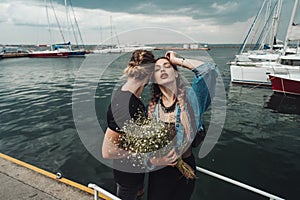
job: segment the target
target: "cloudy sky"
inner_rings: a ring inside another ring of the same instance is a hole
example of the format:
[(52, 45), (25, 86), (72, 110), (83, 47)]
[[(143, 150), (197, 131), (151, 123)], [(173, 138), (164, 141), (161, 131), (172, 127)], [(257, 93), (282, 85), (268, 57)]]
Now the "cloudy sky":
[[(203, 43), (242, 43), (247, 32), (262, 4), (263, 0), (158, 0), (147, 0), (149, 1), (135, 0), (72, 0), (71, 2), (82, 37), (85, 44), (98, 44), (107, 41), (111, 35), (118, 35), (118, 39), (120, 43), (130, 43), (134, 42), (141, 43), (181, 42), (192, 41)], [(72, 38), (71, 33), (72, 28), (67, 29), (66, 10), (64, 6), (64, 0), (47, 0), (47, 10), (44, 0), (0, 0), (0, 27), (1, 33), (0, 44), (34, 44), (49, 43), (51, 37), (56, 42), (61, 42), (63, 39)], [(288, 21), (294, 1), (295, 0), (284, 0), (282, 16), (283, 23)], [(69, 8), (70, 19), (75, 25), (73, 12)], [(58, 24), (62, 28), (59, 32)], [(47, 25), (50, 24), (50, 32)], [(49, 23), (47, 19), (47, 12), (48, 14)]]

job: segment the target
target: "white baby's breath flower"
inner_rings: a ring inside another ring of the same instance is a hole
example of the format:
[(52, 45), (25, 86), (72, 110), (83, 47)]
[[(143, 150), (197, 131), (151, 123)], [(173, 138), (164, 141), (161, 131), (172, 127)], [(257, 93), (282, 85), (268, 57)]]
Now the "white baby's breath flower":
[(124, 132), (119, 139), (119, 147), (129, 152), (129, 155), (125, 158), (132, 160), (134, 167), (139, 166), (144, 169), (144, 161), (148, 153), (153, 153), (169, 145), (171, 142), (164, 124), (153, 119), (139, 119), (139, 121), (135, 120), (130, 120), (125, 123), (121, 131)]

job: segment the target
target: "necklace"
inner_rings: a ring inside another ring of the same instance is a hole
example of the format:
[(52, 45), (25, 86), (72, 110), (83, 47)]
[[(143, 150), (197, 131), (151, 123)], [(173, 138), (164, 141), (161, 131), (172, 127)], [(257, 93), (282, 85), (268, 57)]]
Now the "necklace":
[(174, 109), (173, 111), (165, 112), (163, 107), (161, 103), (159, 103), (158, 108), (159, 108), (158, 111), (158, 116), (160, 120), (161, 121), (167, 123), (175, 123), (175, 118), (174, 113), (176, 104), (175, 103)]
[(162, 111), (165, 113), (175, 112), (173, 111), (175, 111), (176, 103), (176, 99), (170, 107), (166, 107), (163, 103), (164, 102), (160, 101)]

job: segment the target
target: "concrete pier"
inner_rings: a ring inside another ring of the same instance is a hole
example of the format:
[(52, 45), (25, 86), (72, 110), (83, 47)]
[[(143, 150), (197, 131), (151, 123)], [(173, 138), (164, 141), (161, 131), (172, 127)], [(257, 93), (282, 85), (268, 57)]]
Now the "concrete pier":
[[(13, 161), (15, 159), (0, 153), (0, 199), (10, 200), (21, 199), (28, 200), (26, 199), (41, 200), (47, 199), (52, 200), (52, 199), (71, 200), (77, 199), (84, 200), (93, 200), (93, 190), (87, 187), (63, 178), (61, 179), (57, 179), (49, 177), (49, 174), (44, 174), (36, 171), (45, 171), (40, 169), (33, 166), (33, 168), (39, 169), (39, 170), (30, 169), (30, 167), (20, 165), (20, 164)], [(54, 178), (57, 175), (52, 174)], [(22, 161), (15, 160), (22, 163)], [(24, 163), (24, 165), (31, 165)], [(84, 189), (80, 189), (81, 186)]]
[(15, 58), (28, 57), (29, 55), (29, 53), (23, 53), (25, 52), (21, 53), (14, 52), (10, 52), (8, 53), (4, 53), (2, 58)]

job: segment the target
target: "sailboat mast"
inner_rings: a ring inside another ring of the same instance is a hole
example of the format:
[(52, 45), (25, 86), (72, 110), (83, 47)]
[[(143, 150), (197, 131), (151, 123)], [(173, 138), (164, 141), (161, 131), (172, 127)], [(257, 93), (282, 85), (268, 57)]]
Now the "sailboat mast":
[(276, 44), (276, 40), (278, 29), (279, 21), (281, 13), (282, 4), (282, 0), (278, 0), (277, 3), (277, 7), (276, 12), (273, 19), (273, 23), (272, 27), (273, 29), (270, 42), (271, 43), (270, 47), (272, 51), (274, 47), (274, 41)]
[(264, 0), (261, 7), (254, 20), (248, 32), (246, 37), (243, 42), (243, 44), (239, 51), (240, 54), (243, 52), (248, 41), (250, 34), (254, 27), (257, 21), (257, 19), (260, 15), (262, 11), (267, 0)]
[[(265, 25), (266, 23), (267, 27), (269, 27), (269, 32), (268, 30), (269, 34), (271, 32), (272, 24), (270, 24), (270, 20), (269, 20), (271, 16), (271, 15), (273, 12), (272, 8), (272, 4), (273, 0), (269, 0), (269, 5), (268, 3), (266, 15), (265, 18), (266, 16), (265, 21)], [(265, 46), (267, 42), (267, 46), (268, 45), (270, 44), (270, 41), (267, 41), (267, 37), (263, 40), (263, 44), (261, 45)], [(271, 44), (272, 43), (273, 42), (272, 40)], [(272, 9), (272, 13), (271, 11)], [(266, 33), (267, 35), (267, 32)]]
[[(272, 13), (273, 13), (272, 6), (272, 0), (269, 0), (269, 2), (266, 6), (266, 8), (264, 24), (261, 34), (261, 36), (264, 35), (264, 36), (260, 43), (261, 43), (258, 49), (260, 50), (265, 48), (266, 43), (267, 44), (269, 45), (270, 43), (270, 41), (266, 40), (271, 38), (268, 38), (268, 37), (270, 34), (272, 27), (273, 24), (270, 25), (270, 18)], [(272, 12), (271, 11), (272, 9)], [(257, 43), (258, 45), (258, 42)]]
[(111, 25), (110, 29), (111, 33), (110, 32), (111, 36), (111, 48), (113, 48), (113, 42), (114, 44), (113, 37), (113, 31), (112, 20), (112, 16), (110, 16), (110, 27)]
[[(66, 13), (67, 28), (68, 42), (70, 42), (70, 23), (69, 16), (69, 12), (67, 4), (67, 0), (64, 0)], [(71, 50), (71, 46), (69, 46), (70, 51)]]
[(50, 25), (49, 16), (48, 10), (47, 1), (48, 0), (43, 1), (45, 2), (46, 14), (47, 17), (48, 29), (50, 37), (50, 48), (52, 52), (53, 50), (53, 45), (52, 47), (53, 41)]
[(291, 30), (291, 28), (293, 25), (294, 20), (298, 4), (298, 0), (295, 0), (294, 6), (293, 9), (291, 16), (290, 21), (288, 25), (288, 27), (285, 40), (283, 52), (283, 55), (285, 55), (289, 39), (289, 34)]
[[(72, 1), (70, 0), (69, 1), (69, 8), (71, 9), (73, 16), (73, 17), (76, 27), (79, 37), (81, 43), (83, 48), (84, 48), (84, 44), (81, 32), (78, 24), (74, 10), (72, 5)], [(74, 40), (75, 38), (76, 42), (76, 45), (79, 47), (78, 41), (76, 36), (76, 32), (73, 27)], [(72, 25), (72, 20), (70, 20), (70, 24)]]

